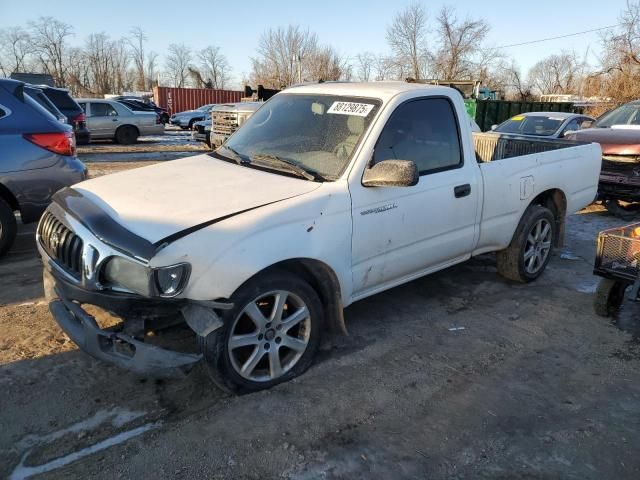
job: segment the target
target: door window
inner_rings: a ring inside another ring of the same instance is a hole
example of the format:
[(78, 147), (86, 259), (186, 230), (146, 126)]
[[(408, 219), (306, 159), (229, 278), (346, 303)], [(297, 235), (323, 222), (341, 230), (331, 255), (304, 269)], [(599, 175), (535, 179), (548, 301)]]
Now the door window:
[(400, 105), (394, 112), (385, 126), (377, 142), (374, 153), (374, 163), (389, 159), (410, 160), (415, 162), (421, 175), (461, 167), (463, 160), (458, 125), (453, 107), (449, 100), (442, 98), (432, 98), (411, 101)]
[(110, 105), (105, 103), (91, 103), (91, 117), (117, 116), (118, 115), (117, 111)]
[(567, 133), (568, 132), (574, 132), (580, 130), (580, 125), (584, 119), (582, 118), (576, 118), (569, 122), (569, 123), (565, 128), (563, 132), (563, 135)]

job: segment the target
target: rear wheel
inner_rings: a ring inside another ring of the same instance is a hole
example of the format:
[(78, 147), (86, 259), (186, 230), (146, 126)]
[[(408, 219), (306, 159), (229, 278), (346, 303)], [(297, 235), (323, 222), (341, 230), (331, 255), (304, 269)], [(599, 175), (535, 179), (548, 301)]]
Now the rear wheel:
[(624, 294), (628, 285), (622, 282), (606, 278), (602, 278), (599, 283), (594, 296), (594, 309), (597, 315), (604, 317), (608, 317), (616, 313), (619, 309), (624, 299)]
[(224, 326), (205, 337), (199, 337), (200, 346), (211, 376), (215, 383), (224, 389), (236, 393), (245, 393), (266, 389), (300, 375), (309, 368), (319, 345), (324, 321), (324, 314), (319, 297), (310, 285), (300, 278), (286, 272), (271, 272), (248, 281), (231, 297), (235, 307), (223, 315)]
[(497, 267), (499, 274), (508, 279), (525, 283), (533, 281), (541, 275), (549, 261), (551, 256), (555, 234), (555, 219), (552, 212), (548, 208), (538, 205), (530, 205), (525, 212), (510, 244), (507, 248), (497, 253)]
[(124, 125), (126, 126), (119, 127), (116, 132), (115, 137), (116, 141), (120, 144), (129, 145), (127, 144), (132, 144), (136, 142), (139, 135), (138, 131), (135, 127), (128, 125)]
[(623, 202), (619, 200), (615, 199), (607, 199), (602, 202), (608, 211), (608, 212), (620, 219), (627, 221), (633, 220), (640, 212), (640, 204), (636, 203), (631, 203)]
[(0, 198), (0, 257), (4, 255), (11, 247), (15, 239), (17, 228), (15, 216), (13, 211), (6, 201)]

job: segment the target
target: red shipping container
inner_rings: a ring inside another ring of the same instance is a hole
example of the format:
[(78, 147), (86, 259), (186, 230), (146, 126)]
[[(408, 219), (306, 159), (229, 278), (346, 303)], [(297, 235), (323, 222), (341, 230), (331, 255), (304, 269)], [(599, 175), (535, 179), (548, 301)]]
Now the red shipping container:
[(155, 103), (159, 106), (167, 109), (170, 115), (178, 112), (195, 109), (206, 104), (229, 103), (238, 103), (244, 95), (243, 91), (208, 89), (186, 88), (160, 87), (154, 87), (153, 90)]

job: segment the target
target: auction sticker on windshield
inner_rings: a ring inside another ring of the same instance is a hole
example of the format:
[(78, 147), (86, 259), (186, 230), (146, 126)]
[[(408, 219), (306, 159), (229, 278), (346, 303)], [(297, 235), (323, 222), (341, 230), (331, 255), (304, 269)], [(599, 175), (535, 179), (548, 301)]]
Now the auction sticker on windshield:
[(345, 102), (335, 101), (328, 110), (327, 113), (339, 114), (346, 115), (352, 115), (366, 117), (376, 105), (370, 104), (351, 102)]

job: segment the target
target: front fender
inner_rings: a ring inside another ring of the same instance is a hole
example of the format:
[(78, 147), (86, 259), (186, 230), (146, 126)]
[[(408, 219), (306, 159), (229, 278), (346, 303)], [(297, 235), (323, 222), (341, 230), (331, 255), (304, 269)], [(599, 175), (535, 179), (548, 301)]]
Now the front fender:
[(321, 262), (334, 272), (340, 285), (340, 292), (346, 304), (351, 297), (352, 291), (351, 268), (351, 205), (347, 187), (340, 188), (335, 182), (311, 193), (259, 208), (210, 226), (178, 240), (159, 252), (151, 261), (152, 267), (186, 261), (192, 265), (192, 272), (189, 284), (181, 296), (196, 300), (211, 300), (230, 297), (241, 285), (255, 275), (275, 264), (292, 259), (308, 259)]

